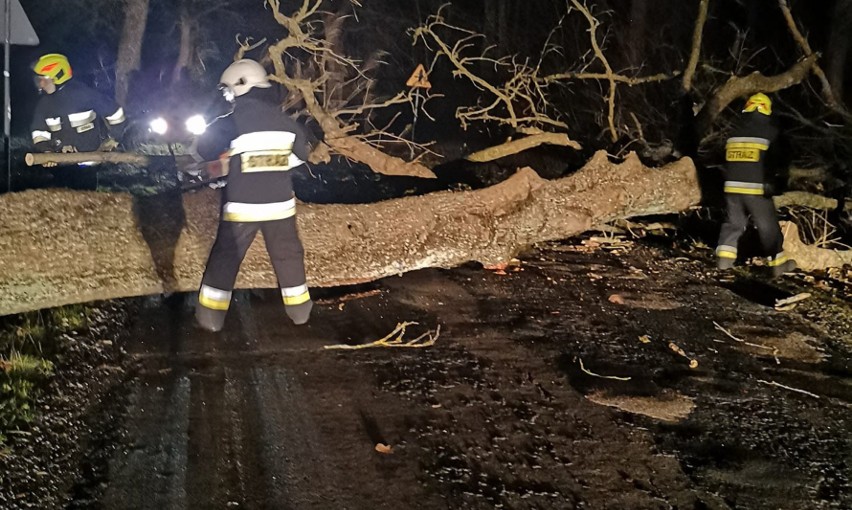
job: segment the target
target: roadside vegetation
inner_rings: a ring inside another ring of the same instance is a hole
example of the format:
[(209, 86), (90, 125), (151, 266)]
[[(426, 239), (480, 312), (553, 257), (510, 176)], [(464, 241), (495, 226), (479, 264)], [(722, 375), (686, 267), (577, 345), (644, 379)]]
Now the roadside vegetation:
[(60, 353), (56, 346), (58, 337), (71, 332), (86, 330), (88, 322), (88, 309), (80, 304), (43, 311), (36, 311), (12, 317), (0, 324), (0, 445), (6, 445), (9, 435), (25, 434), (28, 427), (37, 417), (40, 411), (39, 398), (47, 384), (55, 374), (55, 364)]

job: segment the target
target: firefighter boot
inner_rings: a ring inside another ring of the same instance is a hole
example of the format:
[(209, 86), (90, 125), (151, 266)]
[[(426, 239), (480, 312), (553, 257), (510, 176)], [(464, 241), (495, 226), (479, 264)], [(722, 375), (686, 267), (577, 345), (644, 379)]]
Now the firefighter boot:
[(225, 310), (215, 310), (204, 306), (200, 304), (196, 304), (195, 314), (197, 323), (201, 328), (214, 333), (222, 330), (224, 324), (227, 311)]
[(784, 274), (784, 273), (791, 272), (797, 268), (797, 265), (794, 259), (790, 259), (779, 265), (771, 267), (771, 273), (773, 278), (777, 278)]
[(298, 305), (285, 305), (285, 312), (296, 325), (301, 325), (307, 323), (312, 309), (313, 304), (311, 300), (305, 302)]
[(718, 257), (716, 263), (717, 268), (721, 270), (727, 270), (733, 268), (735, 264), (736, 259), (730, 258)]

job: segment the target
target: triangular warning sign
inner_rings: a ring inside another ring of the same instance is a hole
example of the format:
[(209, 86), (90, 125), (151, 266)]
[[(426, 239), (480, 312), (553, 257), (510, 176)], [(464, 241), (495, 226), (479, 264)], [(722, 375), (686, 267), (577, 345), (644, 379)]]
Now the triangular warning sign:
[(423, 88), (427, 89), (431, 88), (431, 84), (428, 80), (428, 74), (423, 64), (419, 64), (406, 82), (407, 86), (415, 88)]
[(6, 35), (6, 2), (5, 0), (0, 3), (0, 40), (5, 41), (8, 35), (9, 43), (15, 45), (23, 45), (34, 46), (39, 44), (39, 39), (34, 30), (19, 0), (14, 0), (11, 2), (10, 17), (11, 33)]

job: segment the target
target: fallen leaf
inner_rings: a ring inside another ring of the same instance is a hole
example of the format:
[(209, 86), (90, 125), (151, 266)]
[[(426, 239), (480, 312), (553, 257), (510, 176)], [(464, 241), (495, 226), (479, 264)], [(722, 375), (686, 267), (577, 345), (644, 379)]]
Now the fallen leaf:
[(642, 335), (638, 337), (638, 338), (641, 343), (646, 344), (651, 342), (651, 340), (650, 336), (646, 335)]

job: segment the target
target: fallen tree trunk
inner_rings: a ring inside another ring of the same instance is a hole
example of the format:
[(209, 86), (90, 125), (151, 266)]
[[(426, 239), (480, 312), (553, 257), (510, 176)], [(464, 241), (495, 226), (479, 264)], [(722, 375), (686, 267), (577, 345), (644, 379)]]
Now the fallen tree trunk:
[[(605, 152), (598, 152), (581, 170), (566, 178), (548, 182), (526, 167), (505, 182), (478, 191), (437, 193), (361, 205), (299, 205), (297, 219), (305, 246), (309, 283), (313, 286), (331, 286), (364, 282), (425, 267), (450, 267), (472, 260), (487, 264), (507, 260), (525, 246), (538, 242), (568, 237), (615, 219), (679, 211), (697, 203), (700, 196), (693, 162), (686, 158), (657, 170), (644, 167), (634, 154), (618, 165), (608, 162)], [(197, 288), (218, 223), (219, 194), (212, 190), (193, 194), (135, 198), (128, 194), (39, 190), (0, 195), (0, 315), (73, 303), (159, 293), (165, 291), (192, 291)], [(240, 288), (273, 288), (277, 285), (262, 242), (255, 242), (244, 262), (236, 285)]]

